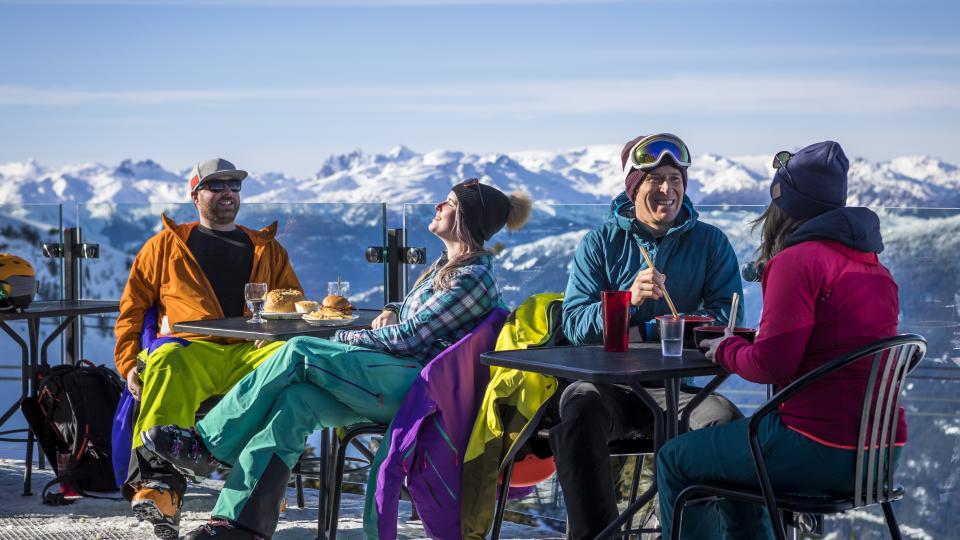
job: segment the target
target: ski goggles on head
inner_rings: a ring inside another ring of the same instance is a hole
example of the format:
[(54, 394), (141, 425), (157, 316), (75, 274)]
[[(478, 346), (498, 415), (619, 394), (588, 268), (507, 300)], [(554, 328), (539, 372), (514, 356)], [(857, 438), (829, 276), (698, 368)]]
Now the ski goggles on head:
[(665, 157), (670, 157), (675, 164), (681, 167), (689, 167), (691, 162), (689, 152), (682, 140), (671, 134), (659, 134), (646, 137), (637, 142), (631, 150), (624, 166), (624, 175), (629, 174), (633, 169), (648, 170), (658, 167)]

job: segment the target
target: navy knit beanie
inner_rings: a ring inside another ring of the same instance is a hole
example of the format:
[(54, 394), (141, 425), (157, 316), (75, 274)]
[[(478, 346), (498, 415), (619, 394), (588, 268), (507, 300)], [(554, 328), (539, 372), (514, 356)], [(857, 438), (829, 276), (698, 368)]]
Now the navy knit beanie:
[(832, 141), (825, 141), (808, 146), (794, 154), (775, 172), (770, 189), (771, 197), (774, 203), (791, 217), (805, 220), (846, 205), (848, 161), (840, 145)]

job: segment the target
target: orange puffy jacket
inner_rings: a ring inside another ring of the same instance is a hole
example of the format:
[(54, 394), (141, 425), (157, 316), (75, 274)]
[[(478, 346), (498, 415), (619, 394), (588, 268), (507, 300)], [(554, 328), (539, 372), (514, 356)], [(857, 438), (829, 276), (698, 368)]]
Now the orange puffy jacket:
[[(186, 243), (197, 222), (179, 225), (165, 215), (161, 215), (164, 229), (146, 242), (134, 260), (128, 280), (122, 295), (115, 330), (116, 337), (115, 360), (118, 371), (125, 377), (136, 364), (136, 358), (141, 349), (141, 336), (144, 314), (152, 306), (157, 305), (159, 320), (163, 321), (162, 332), (172, 328), (175, 323), (194, 320), (224, 318), (223, 312), (212, 287)], [(289, 261), (286, 250), (274, 239), (278, 227), (275, 221), (269, 226), (258, 231), (240, 227), (250, 238), (254, 246), (254, 261), (249, 282), (266, 282), (269, 289), (286, 288), (303, 289)], [(206, 340), (226, 343), (240, 341), (186, 333), (173, 333), (171, 329), (168, 335), (194, 340)]]

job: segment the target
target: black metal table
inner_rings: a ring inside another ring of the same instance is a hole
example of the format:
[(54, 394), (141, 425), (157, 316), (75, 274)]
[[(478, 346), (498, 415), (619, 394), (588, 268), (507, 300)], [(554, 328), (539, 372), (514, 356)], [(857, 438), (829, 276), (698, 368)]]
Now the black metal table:
[[(369, 329), (372, 321), (382, 311), (370, 309), (357, 309), (353, 311), (360, 317), (347, 326), (313, 326), (301, 319), (275, 319), (260, 323), (247, 323), (248, 317), (239, 317), (211, 320), (205, 320), (175, 323), (173, 327), (174, 331), (248, 340), (259, 340), (272, 341), (289, 339), (298, 336), (308, 336), (324, 338), (332, 337), (337, 330), (348, 330)], [(318, 522), (318, 539), (324, 540), (334, 524), (326, 523), (332, 515), (333, 487), (332, 475), (335, 469), (333, 461), (337, 451), (338, 439), (333, 429), (324, 429), (321, 434), (320, 455), (316, 460), (320, 462), (320, 475), (322, 483), (318, 505), (319, 509)], [(303, 507), (303, 501), (299, 499), (301, 488), (298, 475), (297, 480), (298, 506)]]
[[(120, 311), (118, 301), (100, 300), (74, 300), (72, 301), (40, 301), (31, 303), (27, 309), (19, 312), (0, 312), (0, 327), (21, 349), (21, 395), (17, 400), (0, 418), (0, 426), (4, 425), (19, 408), (21, 401), (29, 396), (36, 396), (37, 390), (36, 374), (39, 368), (48, 366), (48, 347), (54, 341), (80, 316), (113, 313)], [(25, 463), (23, 496), (31, 495), (30, 489), (32, 469), (33, 434), (28, 428), (0, 431), (0, 441), (9, 442), (27, 442)], [(45, 318), (63, 318), (62, 322), (40, 343), (40, 321)], [(21, 320), (26, 321), (28, 334), (26, 341), (6, 323)], [(6, 437), (21, 432), (26, 433), (26, 439), (19, 439)], [(37, 458), (40, 468), (44, 466), (42, 450)]]
[[(654, 414), (654, 449), (659, 450), (666, 441), (687, 429), (690, 413), (730, 375), (719, 366), (710, 361), (698, 350), (684, 349), (681, 357), (663, 357), (659, 343), (631, 343), (627, 352), (618, 353), (606, 352), (602, 346), (556, 347), (535, 348), (520, 350), (487, 352), (481, 355), (481, 362), (488, 365), (541, 373), (561, 378), (608, 384), (628, 385)], [(631, 505), (596, 538), (609, 538), (656, 494), (655, 477), (653, 485)], [(713, 379), (696, 394), (680, 413), (678, 404), (681, 380), (685, 377), (713, 375)], [(660, 382), (664, 385), (667, 409), (663, 410), (643, 385)]]
[(340, 326), (314, 326), (299, 318), (295, 319), (276, 319), (257, 324), (246, 322), (250, 317), (234, 317), (222, 319), (202, 320), (176, 323), (172, 326), (174, 331), (221, 337), (234, 338), (253, 341), (258, 340), (273, 341), (287, 339), (298, 336), (331, 337), (338, 330), (369, 329), (373, 319), (380, 314), (381, 310), (363, 309), (358, 309), (353, 312), (360, 317), (348, 325)]

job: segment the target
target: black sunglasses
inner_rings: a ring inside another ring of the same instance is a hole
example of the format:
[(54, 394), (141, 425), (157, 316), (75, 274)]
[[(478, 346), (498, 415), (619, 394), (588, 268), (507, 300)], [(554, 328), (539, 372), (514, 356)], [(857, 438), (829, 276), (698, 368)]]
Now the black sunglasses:
[(788, 168), (787, 169), (787, 164), (793, 156), (789, 151), (780, 151), (775, 154), (772, 166), (775, 169), (783, 169), (785, 172), (790, 183), (794, 186), (796, 185)]
[(242, 182), (241, 180), (230, 179), (232, 180), (213, 180), (205, 182), (198, 187), (198, 191), (204, 189), (218, 194), (228, 188), (233, 192), (241, 192)]
[(480, 183), (478, 179), (474, 178), (464, 181), (464, 187), (470, 187), (476, 189), (478, 194), (481, 205), (481, 212), (485, 211), (485, 207), (483, 199), (482, 191), (480, 187)]

